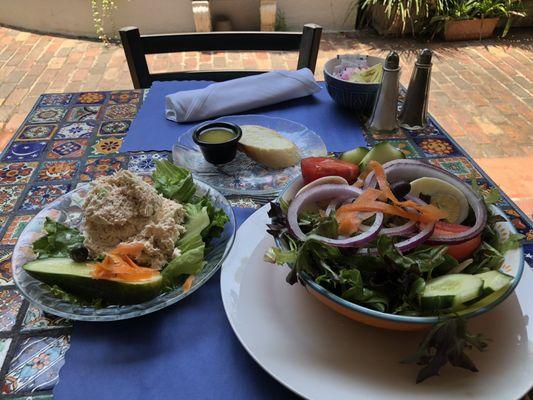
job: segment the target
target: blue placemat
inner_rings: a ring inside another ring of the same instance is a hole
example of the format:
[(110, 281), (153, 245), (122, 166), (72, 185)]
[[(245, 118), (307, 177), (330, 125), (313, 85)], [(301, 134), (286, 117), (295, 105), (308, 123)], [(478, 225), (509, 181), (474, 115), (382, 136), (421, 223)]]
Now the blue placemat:
[[(319, 92), (310, 96), (244, 112), (241, 114), (260, 114), (288, 119), (304, 124), (321, 136), (329, 151), (342, 151), (365, 145), (361, 124), (350, 111), (338, 107), (330, 98), (325, 88)], [(170, 151), (178, 136), (200, 122), (182, 124), (173, 122), (166, 119), (164, 113), (166, 95), (181, 90), (191, 90), (207, 86), (211, 82), (201, 81), (187, 81), (183, 82), (172, 81), (168, 82), (154, 82), (142, 106), (132, 124), (121, 148), (121, 152), (138, 151)]]
[[(65, 362), (68, 367), (61, 370), (59, 382), (54, 391), (54, 399), (98, 399), (102, 400), (187, 399), (294, 399), (298, 397), (271, 378), (243, 349), (231, 328), (225, 314), (220, 293), (219, 271), (201, 289), (177, 304), (155, 313), (135, 319), (112, 323), (75, 323), (70, 349), (67, 353)], [(238, 226), (256, 210), (250, 209), (234, 208)]]

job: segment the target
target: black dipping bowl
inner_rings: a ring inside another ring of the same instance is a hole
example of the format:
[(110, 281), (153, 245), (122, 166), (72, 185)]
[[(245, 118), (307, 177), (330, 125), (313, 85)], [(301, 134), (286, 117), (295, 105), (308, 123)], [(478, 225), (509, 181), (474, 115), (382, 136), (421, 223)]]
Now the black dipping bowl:
[[(224, 164), (230, 162), (235, 158), (237, 149), (238, 142), (242, 135), (242, 130), (238, 125), (225, 122), (212, 122), (200, 126), (193, 131), (193, 140), (199, 147), (206, 161), (213, 164)], [(236, 136), (227, 141), (219, 143), (210, 143), (199, 140), (199, 136), (201, 133), (213, 129), (222, 129), (232, 131)]]

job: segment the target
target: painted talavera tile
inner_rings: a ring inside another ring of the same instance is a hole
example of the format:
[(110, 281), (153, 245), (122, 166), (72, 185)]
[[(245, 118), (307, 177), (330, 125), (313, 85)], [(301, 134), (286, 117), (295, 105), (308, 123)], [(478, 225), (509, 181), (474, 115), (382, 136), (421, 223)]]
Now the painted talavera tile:
[(52, 389), (57, 381), (60, 368), (64, 363), (64, 355), (69, 346), (69, 338), (66, 334), (58, 337), (30, 337), (20, 342), (12, 359), (1, 391), (6, 394), (25, 392), (33, 392), (41, 390), (48, 390)]
[(9, 289), (5, 288), (0, 290), (0, 331), (4, 332), (12, 329), (16, 321), (17, 315), (23, 301), (21, 295), (14, 289)]

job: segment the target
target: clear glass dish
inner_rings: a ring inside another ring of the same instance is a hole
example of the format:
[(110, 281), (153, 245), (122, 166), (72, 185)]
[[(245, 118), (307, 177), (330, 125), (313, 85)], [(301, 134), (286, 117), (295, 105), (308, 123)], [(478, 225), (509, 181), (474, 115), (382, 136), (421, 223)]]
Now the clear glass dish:
[[(192, 134), (196, 126), (179, 136), (173, 148), (173, 160), (175, 164), (189, 169), (195, 177), (203, 180), (225, 194), (254, 195), (268, 194), (275, 195), (281, 191), (288, 181), (300, 173), (300, 166), (296, 165), (282, 169), (272, 169), (257, 163), (251, 159), (242, 152), (238, 151), (235, 159), (227, 164), (216, 166), (205, 161), (199, 148), (193, 141)], [(239, 115), (222, 117), (210, 122), (228, 122), (240, 125), (260, 125), (274, 130), (295, 143), (299, 150), (301, 158), (323, 156), (327, 154), (326, 147), (320, 136), (302, 124), (282, 118), (259, 115)]]
[(58, 298), (51, 294), (46, 285), (27, 274), (21, 266), (37, 257), (32, 250), (32, 243), (43, 235), (43, 225), (46, 217), (62, 222), (72, 227), (79, 227), (82, 219), (82, 206), (87, 195), (90, 184), (85, 184), (59, 198), (41, 211), (30, 221), (21, 234), (15, 247), (12, 260), (13, 279), (21, 293), (31, 302), (48, 313), (75, 320), (94, 321), (113, 321), (132, 318), (151, 313), (178, 302), (198, 289), (217, 271), (231, 249), (235, 238), (236, 226), (235, 218), (229, 202), (216, 190), (202, 181), (195, 180), (198, 195), (209, 194), (215, 206), (224, 210), (230, 219), (220, 237), (212, 241), (210, 245), (206, 250), (206, 258), (207, 263), (201, 273), (197, 275), (190, 289), (186, 293), (180, 288), (168, 293), (163, 293), (151, 300), (143, 303), (123, 306), (116, 305), (99, 308), (77, 305)]

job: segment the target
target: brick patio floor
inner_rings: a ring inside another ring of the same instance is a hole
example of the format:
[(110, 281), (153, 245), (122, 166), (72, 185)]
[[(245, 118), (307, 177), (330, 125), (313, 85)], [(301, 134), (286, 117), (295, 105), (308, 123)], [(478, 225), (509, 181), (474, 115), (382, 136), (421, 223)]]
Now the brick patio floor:
[[(478, 42), (434, 43), (427, 45), (437, 52), (434, 62), (430, 102), (430, 111), (447, 131), (461, 144), (516, 203), (531, 217), (533, 210), (533, 36), (530, 31), (512, 33), (508, 39)], [(4, 147), (32, 107), (39, 95), (45, 92), (72, 92), (77, 91), (123, 89), (132, 87), (122, 48), (113, 44), (108, 47), (96, 42), (41, 35), (0, 27), (0, 149)], [(296, 53), (257, 52), (253, 53), (192, 53), (150, 56), (149, 63), (153, 70), (248, 68), (252, 69), (290, 68), (295, 65)], [(383, 39), (368, 33), (324, 34), (316, 76), (322, 80), (322, 67), (325, 62), (339, 53), (355, 52), (364, 54), (383, 55), (392, 48), (401, 54), (403, 68), (401, 82), (407, 84), (417, 50), (426, 45), (410, 39)]]

